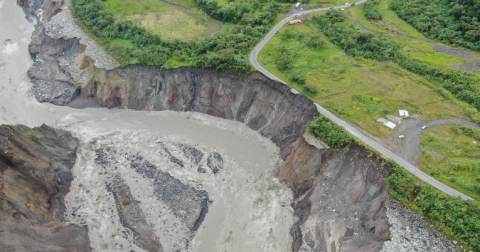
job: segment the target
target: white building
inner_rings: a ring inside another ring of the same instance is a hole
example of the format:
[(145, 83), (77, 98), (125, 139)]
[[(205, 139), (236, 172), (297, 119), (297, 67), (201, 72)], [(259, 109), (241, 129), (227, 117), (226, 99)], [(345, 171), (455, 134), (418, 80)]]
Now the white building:
[(406, 110), (398, 110), (399, 114), (400, 117), (407, 118), (409, 117), (409, 112)]

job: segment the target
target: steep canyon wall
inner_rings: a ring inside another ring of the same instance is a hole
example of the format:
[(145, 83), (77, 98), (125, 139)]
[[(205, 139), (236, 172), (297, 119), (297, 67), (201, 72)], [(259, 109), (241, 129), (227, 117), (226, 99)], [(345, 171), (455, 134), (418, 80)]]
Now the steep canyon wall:
[(295, 211), (293, 218), (295, 223), (291, 230), (294, 241), (291, 251), (378, 251), (389, 236), (385, 205), (388, 195), (385, 179), (386, 169), (361, 146), (353, 146), (347, 150), (322, 149), (311, 144), (303, 137), (308, 125), (318, 114), (312, 101), (300, 94), (291, 93), (290, 87), (271, 80), (259, 73), (241, 74), (188, 67), (173, 69), (163, 69), (155, 66), (135, 65), (110, 69), (98, 68), (95, 64), (95, 60), (85, 55), (86, 47), (78, 37), (64, 37), (60, 31), (53, 31), (49, 22), (55, 14), (67, 10), (61, 1), (19, 1), (28, 14), (38, 13), (38, 7), (43, 10), (33, 35), (30, 50), (34, 63), (29, 73), (33, 86), (32, 91), (39, 101), (77, 107), (97, 105), (108, 107), (122, 107), (135, 110), (157, 110), (194, 111), (241, 122), (272, 140), (280, 149), (280, 155), (284, 162), (278, 170), (278, 177), (291, 187), (295, 196), (292, 205)]

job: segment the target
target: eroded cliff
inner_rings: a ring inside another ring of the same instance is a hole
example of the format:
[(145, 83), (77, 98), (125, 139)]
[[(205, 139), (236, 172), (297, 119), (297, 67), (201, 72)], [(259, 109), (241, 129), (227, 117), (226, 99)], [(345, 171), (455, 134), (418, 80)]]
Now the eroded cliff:
[[(302, 139), (309, 123), (319, 114), (312, 101), (300, 94), (293, 94), (289, 87), (271, 80), (259, 73), (241, 74), (188, 67), (168, 70), (153, 66), (135, 65), (106, 70), (95, 66), (95, 61), (85, 55), (85, 47), (77, 37), (64, 37), (60, 27), (54, 32), (46, 19), (41, 19), (32, 38), (31, 54), (35, 63), (29, 73), (33, 83), (33, 92), (39, 100), (61, 105), (80, 106), (100, 105), (111, 108), (122, 107), (137, 110), (165, 110), (198, 112), (244, 123), (254, 130), (271, 139), (280, 149), (280, 155), (284, 162), (278, 170), (278, 177), (291, 187), (295, 196), (292, 203), (294, 224), (291, 230), (293, 241), (291, 251), (378, 251), (389, 235), (384, 201), (388, 198), (385, 182), (385, 168), (376, 160), (368, 156), (368, 152), (360, 146), (353, 146), (346, 152), (342, 150), (320, 149)], [(121, 196), (122, 187), (120, 183), (112, 192), (133, 202), (128, 191)], [(145, 249), (156, 244), (155, 239), (149, 239), (147, 231)], [(128, 210), (119, 212), (128, 215)]]
[(11, 126), (1, 125), (0, 130), (0, 180), (1, 184), (0, 195), (0, 250), (5, 251), (90, 251), (90, 245), (86, 227), (77, 226), (64, 222), (63, 213), (65, 208), (64, 197), (69, 191), (73, 177), (70, 170), (75, 162), (78, 141), (65, 131), (56, 130), (45, 125), (31, 129), (23, 125)]
[(347, 151), (328, 149), (316, 146), (310, 142), (307, 136), (298, 140), (293, 152), (280, 167), (277, 172), (277, 176), (291, 187), (295, 194), (294, 207), (294, 224), (290, 232), (294, 238), (293, 251), (377, 251), (382, 247), (383, 241), (389, 238), (388, 223), (386, 212), (385, 203), (388, 198), (388, 192), (385, 179), (386, 169), (361, 146), (353, 145)]

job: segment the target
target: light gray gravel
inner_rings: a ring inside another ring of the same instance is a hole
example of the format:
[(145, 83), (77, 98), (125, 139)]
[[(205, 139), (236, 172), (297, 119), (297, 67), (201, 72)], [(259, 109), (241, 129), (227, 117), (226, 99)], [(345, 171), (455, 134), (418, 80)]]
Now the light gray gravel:
[(66, 1), (65, 5), (63, 6), (62, 11), (53, 17), (50, 21), (45, 24), (46, 34), (54, 38), (71, 38), (76, 37), (81, 39), (80, 43), (86, 45), (86, 50), (85, 55), (91, 58), (95, 61), (95, 67), (110, 70), (120, 66), (120, 64), (114, 58), (104, 51), (102, 47), (98, 45), (95, 41), (86, 34), (83, 30), (75, 21), (70, 9), (70, 1)]
[(387, 214), (389, 221), (391, 237), (391, 241), (386, 241), (381, 252), (411, 252), (415, 251), (422, 252), (438, 252), (463, 251), (458, 247), (456, 246), (450, 241), (429, 222), (419, 215), (404, 206), (398, 201), (390, 198), (387, 204)]

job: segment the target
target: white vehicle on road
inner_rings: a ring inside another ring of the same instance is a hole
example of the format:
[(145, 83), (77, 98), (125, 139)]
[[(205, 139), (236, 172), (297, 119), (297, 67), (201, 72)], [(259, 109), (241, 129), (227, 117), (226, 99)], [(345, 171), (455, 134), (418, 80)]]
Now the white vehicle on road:
[(400, 140), (401, 139), (405, 138), (405, 135), (399, 135)]
[(422, 130), (426, 129), (426, 125), (424, 125), (423, 127), (422, 125)]

